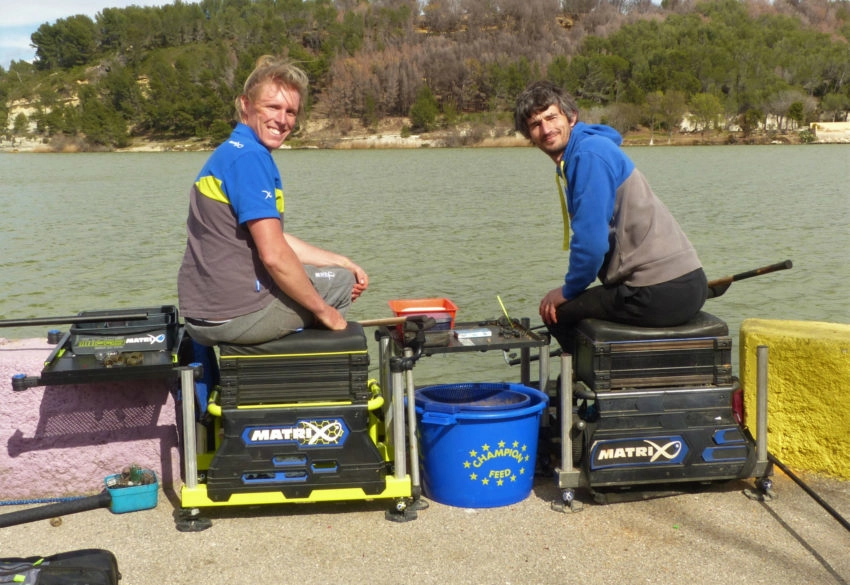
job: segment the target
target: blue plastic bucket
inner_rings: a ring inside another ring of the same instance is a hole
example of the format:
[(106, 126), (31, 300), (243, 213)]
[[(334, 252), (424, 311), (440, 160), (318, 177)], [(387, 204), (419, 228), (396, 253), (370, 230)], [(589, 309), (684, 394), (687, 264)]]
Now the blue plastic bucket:
[(542, 392), (520, 384), (476, 383), (432, 386), (417, 390), (415, 399), (419, 437), (422, 486), (425, 495), (440, 503), (457, 507), (480, 508), (504, 506), (522, 501), (530, 494), (533, 484), (540, 418), (549, 398)]

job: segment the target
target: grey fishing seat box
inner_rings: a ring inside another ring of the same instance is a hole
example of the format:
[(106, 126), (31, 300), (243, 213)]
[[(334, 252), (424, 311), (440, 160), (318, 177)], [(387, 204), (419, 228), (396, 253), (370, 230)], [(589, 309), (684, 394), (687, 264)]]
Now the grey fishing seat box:
[(725, 322), (707, 312), (700, 312), (694, 319), (680, 326), (658, 328), (633, 326), (595, 319), (585, 319), (577, 324), (574, 362), (577, 378), (596, 391), (616, 390), (626, 388), (648, 388), (693, 385), (726, 385), (732, 382), (731, 361), (732, 341)]
[(255, 345), (220, 344), (220, 376), (222, 408), (301, 402), (334, 401), (366, 401), (371, 397), (367, 386), (369, 359), (366, 339), (362, 326), (356, 323), (349, 323), (347, 329), (338, 332), (321, 329), (306, 329), (279, 339)]
[(366, 338), (361, 325), (350, 322), (346, 330), (308, 329), (279, 339), (256, 345), (219, 344), (221, 418), (221, 442), (210, 465), (206, 478), (208, 495), (212, 501), (228, 501), (232, 495), (279, 491), (289, 498), (309, 498), (314, 490), (348, 488), (361, 488), (365, 494), (377, 494), (384, 490), (387, 465), (369, 433), (375, 417), (369, 406), (368, 357)]

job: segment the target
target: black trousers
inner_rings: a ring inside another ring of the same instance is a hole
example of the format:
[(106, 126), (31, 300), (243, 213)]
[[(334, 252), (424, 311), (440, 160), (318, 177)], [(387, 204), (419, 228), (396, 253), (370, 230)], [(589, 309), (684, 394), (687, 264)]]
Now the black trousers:
[(625, 285), (597, 286), (588, 288), (574, 299), (560, 305), (557, 309), (557, 323), (548, 326), (550, 333), (556, 338), (564, 352), (573, 354), (575, 349), (574, 336), (574, 327), (580, 321), (587, 318), (593, 318), (638, 326), (653, 327), (666, 327), (679, 325), (687, 322), (698, 314), (707, 297), (707, 277), (701, 268), (682, 276), (660, 284), (644, 287), (633, 287)]

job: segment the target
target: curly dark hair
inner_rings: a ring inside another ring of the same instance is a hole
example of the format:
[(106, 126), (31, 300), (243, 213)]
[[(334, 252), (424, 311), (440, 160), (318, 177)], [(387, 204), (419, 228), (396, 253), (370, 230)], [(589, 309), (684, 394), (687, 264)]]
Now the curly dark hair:
[(517, 97), (514, 114), (515, 129), (526, 138), (531, 138), (527, 122), (528, 118), (554, 104), (559, 106), (561, 110), (571, 120), (578, 117), (578, 108), (573, 96), (552, 82), (543, 80), (532, 83)]

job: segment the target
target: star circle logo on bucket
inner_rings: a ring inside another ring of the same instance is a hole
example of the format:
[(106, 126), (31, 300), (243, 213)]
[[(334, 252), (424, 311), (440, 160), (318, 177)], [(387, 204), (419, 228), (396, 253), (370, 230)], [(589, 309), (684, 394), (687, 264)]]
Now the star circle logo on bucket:
[(527, 445), (515, 440), (510, 443), (500, 439), (495, 446), (485, 443), (476, 448), (470, 449), (468, 453), (468, 458), (463, 461), (463, 466), (468, 472), (468, 477), (470, 481), (476, 482), (483, 486), (492, 486), (499, 487), (504, 485), (508, 482), (515, 482), (529, 471), (525, 468), (530, 464), (530, 453)]

